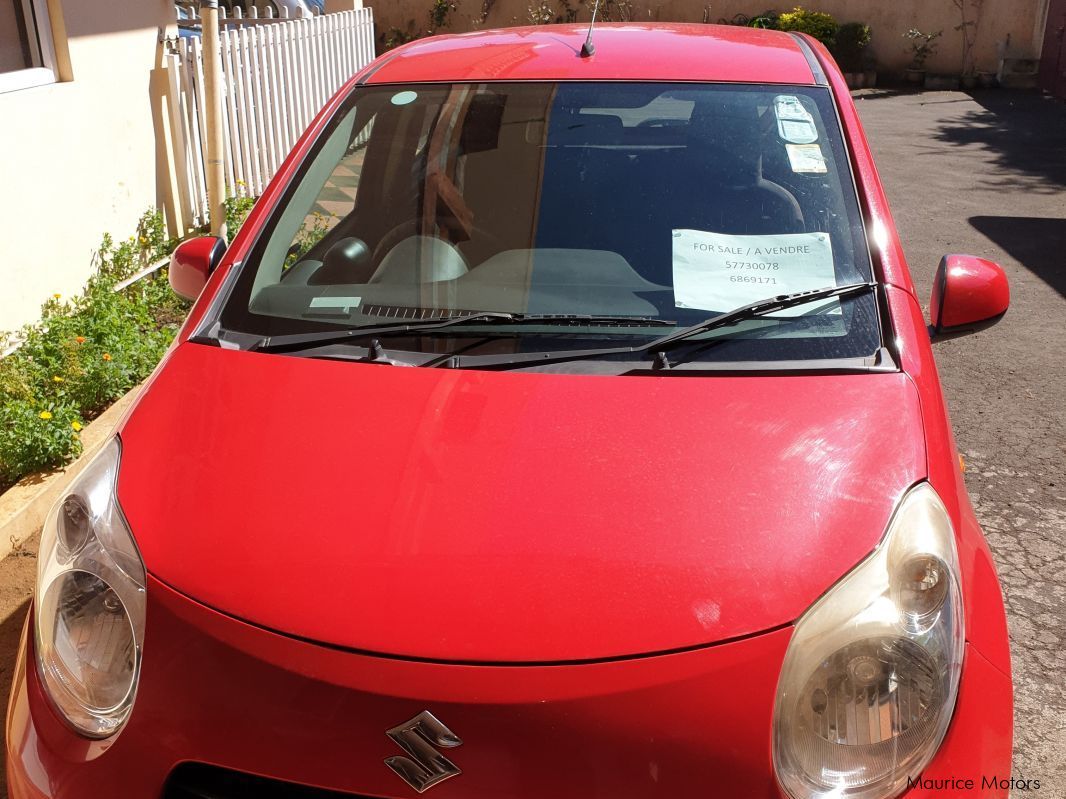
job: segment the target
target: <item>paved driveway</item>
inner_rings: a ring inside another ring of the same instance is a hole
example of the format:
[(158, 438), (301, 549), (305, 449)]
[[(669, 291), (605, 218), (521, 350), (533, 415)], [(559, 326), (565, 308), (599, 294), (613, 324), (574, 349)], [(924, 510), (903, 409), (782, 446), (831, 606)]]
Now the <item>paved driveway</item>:
[(1066, 547), (1066, 105), (1032, 94), (990, 90), (969, 95), (955, 92), (909, 94), (865, 92), (857, 102), (902, 238), (910, 267), (925, 302), (940, 255), (951, 252), (971, 253), (999, 261), (1008, 272), (1012, 293), (1011, 310), (999, 325), (979, 334), (938, 344), (935, 349), (958, 444), (967, 462), (966, 482), (997, 562), (1007, 601), (1015, 685), (1015, 777), (1040, 779), (1040, 791), (1015, 791), (1013, 796), (1066, 797)]

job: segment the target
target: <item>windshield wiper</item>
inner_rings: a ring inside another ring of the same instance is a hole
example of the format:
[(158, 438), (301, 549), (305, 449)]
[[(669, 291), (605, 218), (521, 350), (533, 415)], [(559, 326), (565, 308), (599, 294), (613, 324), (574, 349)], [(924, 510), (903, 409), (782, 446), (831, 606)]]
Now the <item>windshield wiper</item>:
[(328, 331), (288, 334), (264, 337), (247, 349), (251, 351), (280, 351), (312, 345), (324, 345), (341, 343), (361, 337), (397, 334), (415, 331), (422, 332), (444, 328), (463, 322), (468, 322), (484, 319), (507, 321), (512, 319), (514, 315), (505, 313), (486, 312), (449, 317), (440, 317), (381, 325), (358, 326), (339, 331)]
[[(783, 310), (823, 299), (848, 297), (872, 291), (878, 285), (874, 282), (863, 282), (788, 294), (765, 299), (711, 317), (697, 324), (636, 346), (550, 352), (536, 352), (484, 357), (456, 356), (440, 365), (458, 369), (468, 364), (472, 368), (490, 368), (498, 366), (524, 365), (528, 366), (617, 355), (655, 353), (659, 364), (665, 362), (665, 351), (704, 333)], [(803, 317), (789, 317), (789, 322)]]
[(358, 326), (339, 331), (326, 331), (267, 336), (249, 346), (250, 351), (278, 352), (309, 347), (344, 343), (354, 339), (413, 333), (420, 335), (466, 323), (503, 323), (509, 325), (536, 324), (567, 324), (578, 325), (625, 324), (647, 326), (672, 326), (674, 321), (646, 317), (574, 314), (531, 314), (492, 312), (477, 312), (448, 317), (438, 317), (381, 325)]
[[(748, 320), (765, 316), (783, 310), (823, 299), (851, 296), (873, 290), (877, 285), (874, 281), (842, 285), (777, 296), (756, 302), (709, 318), (701, 322), (650, 342), (640, 349), (645, 352), (658, 352), (700, 334)], [(799, 317), (789, 317), (790, 320)]]

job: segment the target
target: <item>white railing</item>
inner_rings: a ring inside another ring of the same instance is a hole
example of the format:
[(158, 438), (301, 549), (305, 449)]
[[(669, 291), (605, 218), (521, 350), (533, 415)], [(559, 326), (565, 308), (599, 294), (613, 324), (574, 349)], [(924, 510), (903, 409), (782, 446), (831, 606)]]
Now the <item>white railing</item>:
[[(259, 196), (314, 115), (346, 81), (374, 58), (373, 10), (366, 8), (305, 18), (242, 17), (238, 8), (234, 17), (220, 19), (223, 80), (223, 161), (228, 196)], [(186, 230), (206, 224), (208, 208), (206, 190), (204, 145), (206, 134), (201, 36), (195, 35), (171, 40), (167, 63), (169, 77), (172, 147), (181, 219)]]

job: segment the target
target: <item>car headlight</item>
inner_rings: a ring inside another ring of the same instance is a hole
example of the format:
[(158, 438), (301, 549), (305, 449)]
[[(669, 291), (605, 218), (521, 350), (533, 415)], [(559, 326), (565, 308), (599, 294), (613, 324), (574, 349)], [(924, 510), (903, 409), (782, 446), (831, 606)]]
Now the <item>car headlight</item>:
[(37, 666), (43, 685), (55, 708), (79, 733), (97, 739), (114, 734), (127, 719), (133, 704), (139, 673), (146, 612), (145, 568), (115, 495), (121, 447), (117, 438), (110, 441), (77, 478), (51, 510), (42, 531), (35, 602), (35, 635)]
[(963, 658), (964, 632), (956, 550), (951, 522), (939, 497), (927, 483), (909, 490), (893, 514), (886, 536), (878, 549), (822, 597), (798, 620), (784, 660), (775, 703), (773, 738), (774, 768), (781, 786), (796, 799), (886, 799), (904, 790), (908, 776), (916, 778), (938, 749), (953, 713)]

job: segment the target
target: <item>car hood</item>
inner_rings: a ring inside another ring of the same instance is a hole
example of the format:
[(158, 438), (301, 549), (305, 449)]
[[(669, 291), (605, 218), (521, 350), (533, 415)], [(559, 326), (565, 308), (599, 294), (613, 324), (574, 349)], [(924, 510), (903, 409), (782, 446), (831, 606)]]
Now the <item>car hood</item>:
[(233, 351), (188, 343), (175, 350), (123, 426), (119, 497), (150, 573), (170, 586), (219, 611), (286, 634), (371, 653), (459, 662), (553, 662), (594, 660), (674, 650), (737, 638), (788, 624), (877, 545), (896, 500), (926, 472), (918, 396), (902, 373), (844, 375), (620, 377), (406, 368)]

